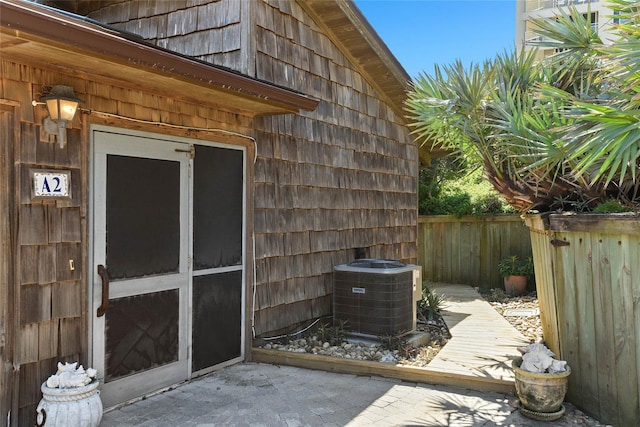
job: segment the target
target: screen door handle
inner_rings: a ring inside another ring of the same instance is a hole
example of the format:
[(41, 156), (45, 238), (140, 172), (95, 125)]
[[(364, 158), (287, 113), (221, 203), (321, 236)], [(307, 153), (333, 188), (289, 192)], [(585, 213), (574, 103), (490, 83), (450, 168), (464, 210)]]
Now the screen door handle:
[(107, 268), (100, 264), (98, 267), (98, 273), (102, 280), (102, 296), (101, 305), (97, 309), (97, 317), (102, 317), (106, 312), (108, 308), (109, 302), (109, 278)]

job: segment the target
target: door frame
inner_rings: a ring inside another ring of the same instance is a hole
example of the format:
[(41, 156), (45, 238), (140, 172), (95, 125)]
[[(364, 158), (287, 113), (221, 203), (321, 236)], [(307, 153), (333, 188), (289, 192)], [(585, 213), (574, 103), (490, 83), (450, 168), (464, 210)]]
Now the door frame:
[[(188, 207), (187, 211), (188, 223), (187, 250), (188, 257), (187, 268), (188, 282), (186, 308), (187, 369), (184, 381), (244, 360), (246, 355), (247, 319), (246, 313), (247, 309), (247, 248), (249, 244), (247, 236), (247, 148), (243, 145), (235, 145), (207, 140), (203, 140), (102, 125), (92, 124), (90, 128), (88, 188), (88, 214), (87, 227), (88, 233), (87, 272), (88, 342), (87, 354), (89, 363), (93, 362), (95, 349), (93, 339), (95, 323), (95, 301), (94, 282), (100, 279), (95, 265), (94, 246), (96, 242), (95, 230), (96, 200), (96, 177), (95, 138), (96, 132), (102, 132), (149, 140), (150, 145), (154, 140), (185, 144), (185, 149), (190, 149), (195, 145), (200, 145), (241, 151), (243, 156), (242, 167), (242, 261), (239, 266), (225, 267), (209, 270), (220, 273), (241, 270), (241, 318), (240, 356), (205, 369), (192, 373), (192, 347), (193, 279), (194, 275), (193, 264), (193, 159), (189, 157), (188, 164), (187, 199)], [(105, 373), (98, 372), (99, 377)], [(148, 390), (152, 393), (157, 390)]]

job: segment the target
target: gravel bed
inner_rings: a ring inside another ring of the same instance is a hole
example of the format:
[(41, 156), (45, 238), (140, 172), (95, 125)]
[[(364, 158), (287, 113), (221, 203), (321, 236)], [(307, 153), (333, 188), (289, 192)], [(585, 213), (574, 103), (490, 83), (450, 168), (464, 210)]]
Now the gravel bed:
[[(390, 346), (385, 346), (377, 342), (369, 342), (365, 343), (349, 340), (339, 343), (332, 343), (319, 339), (318, 335), (313, 333), (304, 336), (269, 342), (260, 347), (282, 351), (314, 354), (348, 359), (374, 361), (418, 367), (425, 367), (438, 353), (446, 344), (450, 336), (448, 329), (440, 317), (433, 320), (425, 320), (419, 321), (417, 327), (418, 331), (429, 332), (431, 336), (429, 344), (415, 348), (400, 340), (395, 342)], [(535, 293), (517, 297), (506, 296), (501, 289), (494, 289), (487, 291), (476, 288), (481, 294), (496, 310), (531, 342), (542, 342), (543, 338), (539, 314), (524, 316), (520, 314), (539, 313), (538, 300)]]
[(343, 342), (334, 344), (320, 339), (317, 334), (312, 333), (306, 337), (270, 342), (261, 346), (261, 348), (298, 353), (305, 353), (357, 360), (374, 361), (395, 364), (405, 364), (411, 366), (424, 367), (434, 358), (450, 337), (448, 329), (440, 317), (434, 320), (418, 322), (417, 331), (430, 333), (430, 341), (428, 345), (415, 348), (408, 344), (405, 339), (391, 340), (390, 345), (383, 345), (379, 341), (363, 340), (347, 337)]

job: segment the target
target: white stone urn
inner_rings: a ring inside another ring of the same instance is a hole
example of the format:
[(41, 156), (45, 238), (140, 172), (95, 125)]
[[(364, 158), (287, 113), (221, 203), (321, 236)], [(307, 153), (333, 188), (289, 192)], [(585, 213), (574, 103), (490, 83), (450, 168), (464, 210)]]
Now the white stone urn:
[(98, 426), (101, 420), (103, 412), (103, 406), (97, 389), (99, 385), (99, 381), (95, 380), (90, 383), (83, 386), (63, 388), (57, 388), (48, 387), (46, 382), (42, 384), (41, 389), (43, 396), (36, 410), (36, 418), (37, 426), (58, 427), (93, 427)]

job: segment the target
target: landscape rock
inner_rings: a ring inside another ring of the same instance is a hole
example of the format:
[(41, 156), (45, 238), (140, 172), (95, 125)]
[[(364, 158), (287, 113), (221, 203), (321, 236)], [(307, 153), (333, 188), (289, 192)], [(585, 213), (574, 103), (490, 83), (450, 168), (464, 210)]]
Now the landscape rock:
[(520, 369), (530, 372), (539, 373), (558, 373), (565, 372), (567, 362), (553, 359), (555, 354), (543, 344), (532, 344), (526, 347), (517, 349), (523, 354)]

